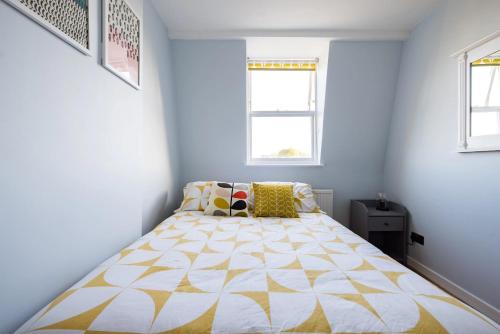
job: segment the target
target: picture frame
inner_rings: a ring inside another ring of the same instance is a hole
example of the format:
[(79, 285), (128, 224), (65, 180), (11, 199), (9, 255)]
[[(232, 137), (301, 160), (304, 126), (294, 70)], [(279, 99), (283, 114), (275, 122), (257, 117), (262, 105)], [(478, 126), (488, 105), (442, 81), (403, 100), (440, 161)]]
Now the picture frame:
[(68, 44), (87, 56), (91, 56), (91, 41), (92, 29), (91, 25), (92, 1), (86, 0), (69, 0), (61, 1), (39, 0), (3, 0), (8, 4)]
[(140, 91), (142, 84), (142, 58), (143, 26), (142, 19), (132, 7), (127, 0), (102, 0), (102, 64), (105, 68), (136, 89)]

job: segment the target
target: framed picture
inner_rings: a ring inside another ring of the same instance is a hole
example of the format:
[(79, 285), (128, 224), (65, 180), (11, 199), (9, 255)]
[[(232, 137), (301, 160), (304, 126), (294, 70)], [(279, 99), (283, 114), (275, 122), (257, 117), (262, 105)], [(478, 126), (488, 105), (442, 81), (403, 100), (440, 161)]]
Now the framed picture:
[(4, 0), (9, 4), (45, 28), (49, 31), (80, 51), (86, 55), (90, 55), (90, 22), (89, 18), (90, 9), (89, 0), (66, 0), (62, 1), (46, 0)]
[(103, 34), (102, 38), (103, 42), (103, 53), (102, 57), (103, 66), (136, 89), (140, 89), (141, 85), (142, 40), (142, 20), (125, 0), (102, 0), (103, 6)]

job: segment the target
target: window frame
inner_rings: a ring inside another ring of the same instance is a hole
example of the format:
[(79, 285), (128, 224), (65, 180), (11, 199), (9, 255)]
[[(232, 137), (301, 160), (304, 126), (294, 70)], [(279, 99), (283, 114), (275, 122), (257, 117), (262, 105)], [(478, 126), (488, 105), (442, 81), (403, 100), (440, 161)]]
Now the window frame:
[[(252, 97), (252, 77), (251, 72), (254, 70), (249, 70), (247, 64), (246, 71), (246, 94), (247, 98), (246, 105), (246, 116), (247, 134), (246, 138), (247, 144), (246, 165), (253, 166), (320, 166), (317, 141), (318, 139), (317, 123), (318, 119), (318, 105), (317, 101), (318, 93), (317, 84), (318, 78), (317, 69), (318, 59), (308, 59), (307, 61), (316, 61), (316, 68), (313, 72), (314, 96), (314, 110), (306, 111), (252, 111), (251, 107)], [(252, 119), (261, 117), (311, 117), (311, 158), (292, 158), (288, 157), (276, 158), (252, 158)], [(287, 62), (292, 60), (286, 59), (275, 61), (283, 62)], [(262, 62), (262, 59), (257, 60)], [(263, 61), (269, 61), (268, 59)]]
[[(458, 136), (458, 152), (464, 153), (473, 152), (500, 151), (500, 134), (476, 136), (471, 136), (471, 118), (473, 113), (471, 103), (471, 64), (478, 59), (489, 55), (500, 50), (500, 30), (480, 40), (468, 47), (452, 55), (458, 58), (459, 76), (459, 85)], [(473, 108), (477, 110), (482, 108)]]

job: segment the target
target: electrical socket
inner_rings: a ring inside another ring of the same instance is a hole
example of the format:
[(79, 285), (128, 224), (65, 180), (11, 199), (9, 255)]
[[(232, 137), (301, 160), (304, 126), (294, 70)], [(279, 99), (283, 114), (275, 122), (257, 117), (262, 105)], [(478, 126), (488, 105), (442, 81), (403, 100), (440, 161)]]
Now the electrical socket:
[(411, 232), (411, 239), (412, 243), (416, 242), (422, 245), (424, 245), (424, 236), (421, 235), (414, 232)]

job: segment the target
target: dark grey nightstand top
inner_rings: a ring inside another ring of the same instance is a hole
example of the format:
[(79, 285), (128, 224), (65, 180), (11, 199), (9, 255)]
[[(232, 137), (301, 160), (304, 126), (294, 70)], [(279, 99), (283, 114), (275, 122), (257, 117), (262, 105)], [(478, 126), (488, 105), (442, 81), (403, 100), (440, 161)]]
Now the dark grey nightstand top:
[(389, 211), (376, 210), (376, 200), (354, 200), (364, 204), (367, 210), (368, 216), (373, 217), (400, 217), (406, 215), (406, 209), (400, 205), (389, 201)]

